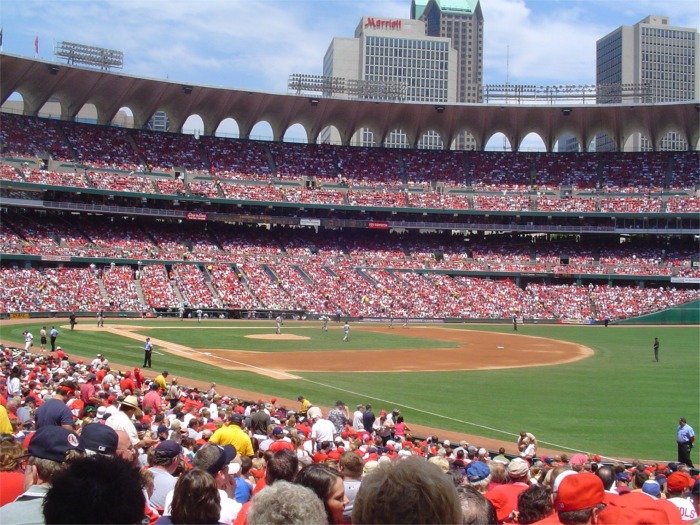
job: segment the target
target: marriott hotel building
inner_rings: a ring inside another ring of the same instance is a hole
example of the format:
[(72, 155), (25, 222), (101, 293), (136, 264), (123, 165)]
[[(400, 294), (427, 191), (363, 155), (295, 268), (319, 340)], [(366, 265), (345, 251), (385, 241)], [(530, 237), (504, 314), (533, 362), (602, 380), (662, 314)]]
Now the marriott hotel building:
[[(333, 38), (324, 58), (323, 75), (361, 82), (367, 87), (361, 97), (379, 100), (394, 100), (404, 102), (422, 102), (443, 103), (456, 101), (458, 52), (453, 49), (449, 38), (425, 36), (425, 22), (418, 20), (363, 17), (355, 30), (354, 38)], [(387, 138), (384, 145), (390, 147), (410, 147), (402, 130), (394, 130)], [(360, 130), (351, 141), (351, 145), (378, 146), (370, 130)], [(435, 133), (428, 133), (419, 140), (418, 148), (443, 148), (441, 141)], [(339, 142), (339, 136), (335, 129), (325, 129), (321, 137), (322, 141)]]

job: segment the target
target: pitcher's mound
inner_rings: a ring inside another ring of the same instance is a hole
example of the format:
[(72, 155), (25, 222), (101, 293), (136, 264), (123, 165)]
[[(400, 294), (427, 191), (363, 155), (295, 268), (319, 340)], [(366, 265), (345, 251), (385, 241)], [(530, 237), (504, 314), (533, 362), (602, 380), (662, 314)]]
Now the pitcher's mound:
[(258, 335), (248, 335), (244, 337), (249, 338), (256, 339), (273, 340), (307, 340), (310, 338), (305, 336), (300, 336), (292, 334), (260, 334)]

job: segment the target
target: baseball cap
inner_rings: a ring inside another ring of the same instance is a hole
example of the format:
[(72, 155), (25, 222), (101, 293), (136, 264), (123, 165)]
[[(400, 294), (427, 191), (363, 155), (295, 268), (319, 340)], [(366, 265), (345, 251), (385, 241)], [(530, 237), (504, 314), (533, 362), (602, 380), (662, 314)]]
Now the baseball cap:
[(88, 381), (92, 380), (96, 380), (96, 375), (92, 373), (89, 373), (86, 378)]
[(114, 429), (106, 425), (98, 423), (91, 423), (84, 426), (80, 435), (80, 443), (86, 451), (91, 452), (110, 455), (115, 453), (118, 445), (118, 435)]
[(571, 458), (569, 462), (572, 465), (581, 465), (585, 464), (588, 460), (588, 458), (585, 454), (579, 453), (575, 453)]
[(61, 463), (64, 461), (66, 452), (73, 450), (84, 452), (84, 448), (80, 443), (79, 435), (74, 432), (58, 426), (51, 425), (42, 427), (33, 434), (29, 442), (28, 449), (28, 454), (33, 457), (50, 460)]
[(235, 447), (232, 445), (228, 444), (223, 446), (214, 445), (220, 452), (219, 459), (206, 469), (210, 474), (215, 475), (231, 462), (235, 458), (237, 454)]
[(481, 481), (488, 477), (491, 473), (489, 468), (487, 464), (483, 462), (479, 461), (475, 461), (470, 463), (466, 470), (468, 482), (475, 483)]
[(282, 435), (284, 432), (283, 428), (278, 426), (275, 426), (272, 431), (272, 435)]
[(586, 472), (567, 476), (560, 483), (555, 501), (555, 507), (558, 512), (565, 512), (583, 510), (593, 507), (603, 502), (605, 495), (602, 481), (599, 477), (591, 473)]
[(174, 441), (170, 440), (161, 441), (156, 447), (154, 452), (159, 453), (167, 457), (174, 457), (180, 454), (182, 450), (180, 445)]
[(521, 458), (515, 458), (510, 461), (507, 467), (507, 472), (510, 476), (519, 477), (525, 476), (529, 470), (529, 465), (526, 461)]
[(692, 487), (694, 482), (690, 475), (684, 472), (676, 471), (670, 475), (667, 479), (667, 487), (668, 491), (673, 492), (683, 491), (688, 488)]
[(159, 434), (163, 432), (167, 432), (169, 430), (167, 426), (163, 425), (159, 425), (157, 428), (157, 433)]
[(655, 497), (658, 497), (660, 493), (660, 486), (658, 482), (654, 480), (646, 480), (642, 486), (642, 491), (645, 493)]
[(629, 483), (631, 480), (631, 478), (629, 474), (625, 472), (621, 472), (623, 473), (618, 474), (616, 478), (618, 482), (619, 481), (623, 481)]
[(244, 415), (238, 413), (234, 413), (230, 418), (231, 421), (236, 422), (243, 422), (245, 418)]

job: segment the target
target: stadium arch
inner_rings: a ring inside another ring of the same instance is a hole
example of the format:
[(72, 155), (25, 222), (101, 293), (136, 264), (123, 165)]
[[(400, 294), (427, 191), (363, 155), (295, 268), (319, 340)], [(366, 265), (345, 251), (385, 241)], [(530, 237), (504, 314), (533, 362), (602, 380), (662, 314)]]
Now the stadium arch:
[(240, 136), (239, 128), (237, 121), (233, 118), (230, 117), (220, 121), (213, 135), (217, 137), (236, 138)]

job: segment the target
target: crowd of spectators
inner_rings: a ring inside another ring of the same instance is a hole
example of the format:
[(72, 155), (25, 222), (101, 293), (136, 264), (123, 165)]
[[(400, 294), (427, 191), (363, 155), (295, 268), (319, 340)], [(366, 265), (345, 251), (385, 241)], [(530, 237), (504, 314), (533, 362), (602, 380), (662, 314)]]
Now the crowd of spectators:
[(175, 283), (185, 301), (195, 308), (216, 308), (222, 306), (221, 299), (215, 296), (207, 285), (204, 275), (197, 265), (191, 264), (183, 264), (179, 263), (172, 266), (172, 273)]
[(111, 310), (134, 311), (138, 311), (142, 310), (142, 306), (135, 283), (134, 277), (134, 270), (129, 266), (119, 266), (115, 265), (105, 267), (102, 271), (102, 279), (107, 297), (109, 298), (109, 305)]
[(269, 143), (270, 154), (274, 160), (275, 174), (281, 180), (298, 180), (302, 177), (315, 178), (318, 183), (335, 183), (338, 179), (338, 162), (335, 152), (335, 147), (325, 144), (314, 145), (282, 143)]
[(441, 439), (438, 435), (420, 436), (413, 432), (399, 409), (361, 402), (351, 408), (340, 400), (326, 410), (300, 394), (298, 407), (277, 398), (249, 400), (216, 389), (186, 386), (165, 371), (158, 375), (138, 369), (117, 370), (102, 353), (91, 361), (72, 358), (62, 349), (40, 353), (3, 346), (0, 350), (0, 522), (9, 525), (24, 523), (115, 523), (184, 524), (190, 523), (343, 525), (373, 523), (526, 523), (676, 524), (697, 522), (700, 484), (686, 463), (604, 462), (599, 455), (581, 452), (541, 455), (535, 435), (524, 431), (511, 443), (492, 451), (475, 441)]
[(202, 137), (200, 140), (211, 164), (210, 170), (212, 175), (221, 179), (248, 180), (271, 180), (271, 171), (267, 151), (264, 143), (255, 141), (233, 140), (216, 137)]
[(60, 121), (40, 118), (36, 118), (7, 113), (2, 113), (2, 144), (4, 156), (34, 158), (49, 153), (53, 159), (60, 161), (74, 161), (74, 154), (70, 146), (66, 141), (60, 128)]
[(64, 125), (62, 129), (75, 154), (75, 161), (80, 164), (94, 168), (124, 171), (134, 171), (140, 168), (141, 163), (130, 141), (128, 130), (122, 128), (108, 127), (76, 123), (71, 125)]
[(464, 188), (466, 184), (465, 162), (464, 153), (460, 151), (416, 150), (403, 150), (402, 154), (407, 180), (409, 184), (428, 186), (432, 183), (443, 182), (447, 188)]
[(139, 272), (139, 279), (146, 305), (151, 308), (178, 308), (182, 303), (176, 295), (168, 273), (164, 265), (153, 264), (144, 266)]
[(176, 168), (184, 168), (188, 170), (208, 171), (208, 167), (203, 155), (200, 144), (193, 135), (186, 134), (159, 132), (144, 130), (129, 130), (136, 146), (139, 157), (151, 171), (169, 172)]
[[(3, 218), (4, 226), (0, 239), (5, 254), (95, 256), (93, 265), (104, 265), (104, 258), (136, 258), (140, 264), (131, 263), (131, 270), (141, 275), (133, 279), (129, 272), (90, 276), (96, 284), (105, 283), (105, 291), (96, 297), (80, 297), (75, 305), (63, 305), (67, 310), (91, 304), (117, 309), (120, 303), (136, 307), (134, 289), (143, 288), (143, 300), (138, 302), (140, 308), (173, 308), (184, 301), (212, 308), (230, 304), (276, 309), (302, 309), (334, 313), (336, 308), (355, 316), (387, 316), (389, 299), (377, 290), (391, 288), (400, 296), (404, 290), (431, 281), (420, 270), (452, 270), (482, 272), (499, 280), (518, 273), (557, 274), (666, 276), (697, 277), (700, 271), (689, 264), (696, 253), (694, 245), (675, 240), (631, 239), (622, 244), (611, 241), (537, 238), (521, 235), (458, 236), (433, 234), (399, 234), (380, 231), (339, 238), (328, 231), (318, 235), (307, 229), (235, 228), (193, 221), (173, 226), (162, 222), (138, 223), (132, 219), (96, 217), (90, 221), (68, 223), (62, 220), (36, 222), (37, 215), (13, 214)], [(450, 291), (450, 307), (443, 307), (432, 297), (434, 290), (427, 285), (429, 292), (420, 300), (410, 301), (408, 311), (418, 316), (468, 316), (457, 306), (464, 301), (464, 290)], [(654, 305), (673, 304), (693, 299), (694, 295), (674, 293), (659, 302), (654, 299), (658, 283), (640, 292), (653, 299), (635, 301), (636, 305), (615, 315), (625, 317), (658, 309)], [(27, 286), (33, 301), (9, 301), (8, 311), (54, 310), (56, 306)], [(216, 275), (211, 276), (211, 289), (204, 271), (214, 263), (237, 264), (235, 279), (226, 278), (219, 295)], [(552, 302), (543, 318), (558, 318), (571, 315)], [(537, 278), (545, 296), (562, 296), (556, 287)], [(379, 274), (396, 282), (381, 286), (370, 270), (388, 270)], [(568, 305), (577, 315), (590, 316), (594, 313), (574, 302)], [(222, 296), (235, 283), (237, 296), (233, 301)], [(51, 263), (32, 270), (38, 275), (46, 275)], [(152, 259), (173, 261), (173, 270)], [(515, 305), (521, 311), (532, 310), (525, 302)], [(72, 270), (88, 270), (89, 263), (82, 263)], [(415, 280), (409, 287), (404, 280)]]

